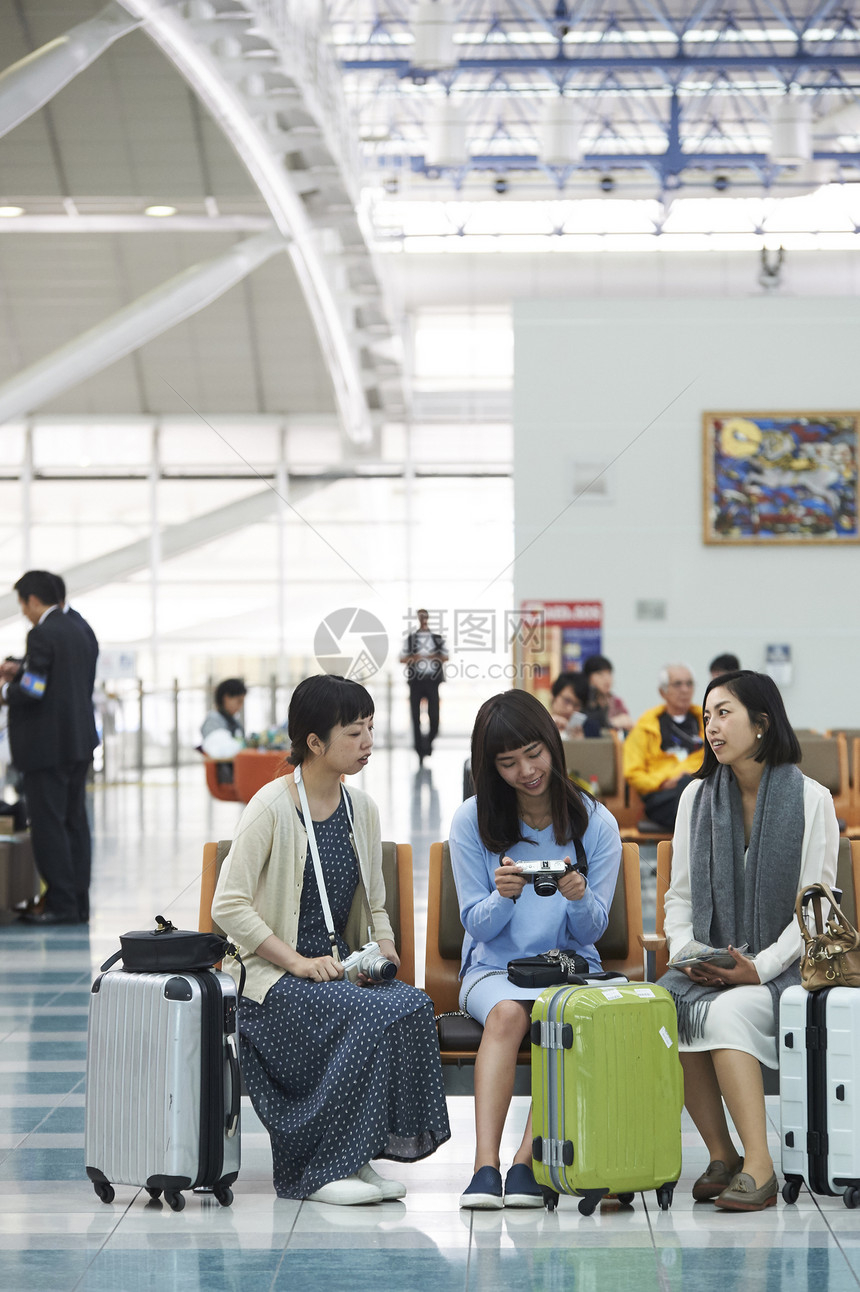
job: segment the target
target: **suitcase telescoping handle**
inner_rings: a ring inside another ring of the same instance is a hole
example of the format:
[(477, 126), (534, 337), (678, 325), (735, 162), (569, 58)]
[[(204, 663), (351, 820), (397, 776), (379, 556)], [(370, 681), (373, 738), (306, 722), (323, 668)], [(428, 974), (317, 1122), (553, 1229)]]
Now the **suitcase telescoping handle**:
[(226, 1114), (226, 1137), (231, 1138), (236, 1135), (239, 1123), (241, 1090), (240, 1068), (236, 1044), (235, 1034), (228, 1034), (226, 1038), (226, 1048), (230, 1074), (231, 1097), (230, 1106)]

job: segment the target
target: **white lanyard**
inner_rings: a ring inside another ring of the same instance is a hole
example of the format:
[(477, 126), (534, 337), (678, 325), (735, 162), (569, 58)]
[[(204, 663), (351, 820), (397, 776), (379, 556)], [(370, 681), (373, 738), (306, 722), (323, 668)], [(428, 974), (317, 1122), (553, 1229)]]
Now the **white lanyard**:
[[(323, 875), (322, 866), (305, 788), (303, 783), (300, 766), (296, 765), (293, 776), (299, 796), (313, 864), (333, 959), (340, 961), (334, 924)], [(354, 824), (348, 796), (341, 783), (341, 798), (344, 803), (349, 823), (350, 837), (354, 841)], [(359, 863), (359, 877), (361, 882), (360, 867)]]

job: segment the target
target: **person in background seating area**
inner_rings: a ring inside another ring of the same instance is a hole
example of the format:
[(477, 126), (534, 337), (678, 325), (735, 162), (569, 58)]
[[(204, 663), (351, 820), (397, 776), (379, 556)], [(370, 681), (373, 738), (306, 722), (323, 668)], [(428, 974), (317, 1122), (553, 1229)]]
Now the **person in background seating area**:
[(726, 673), (740, 670), (741, 666), (737, 656), (731, 653), (724, 653), (716, 656), (709, 664), (709, 671), (711, 680)]
[[(210, 758), (229, 759), (244, 747), (244, 728), (240, 714), (246, 695), (246, 686), (241, 678), (228, 678), (219, 683), (214, 693), (215, 709), (206, 715), (201, 728), (202, 752)], [(219, 784), (233, 784), (233, 762), (220, 762), (217, 769), (217, 780)]]
[(659, 690), (664, 702), (645, 712), (627, 735), (623, 748), (623, 766), (625, 778), (641, 796), (647, 818), (667, 830), (673, 829), (679, 801), (684, 789), (702, 764), (703, 734), (701, 710), (691, 703), (694, 685), (693, 673), (684, 663), (664, 666), (659, 675)]
[(551, 688), (550, 713), (562, 736), (566, 739), (576, 739), (600, 735), (600, 722), (586, 712), (589, 698), (589, 686), (583, 674), (579, 672), (563, 672), (554, 681)]
[(602, 729), (629, 731), (633, 725), (633, 720), (624, 702), (612, 692), (613, 680), (613, 665), (607, 657), (600, 655), (594, 655), (585, 659), (582, 670), (589, 687), (588, 711), (590, 715), (598, 718)]

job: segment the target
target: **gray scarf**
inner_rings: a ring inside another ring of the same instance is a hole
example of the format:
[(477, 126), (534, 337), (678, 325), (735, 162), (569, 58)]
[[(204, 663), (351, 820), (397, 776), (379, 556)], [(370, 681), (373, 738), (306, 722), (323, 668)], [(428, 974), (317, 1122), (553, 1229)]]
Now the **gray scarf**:
[[(704, 783), (693, 804), (690, 831), (690, 875), (693, 938), (713, 947), (740, 946), (747, 942), (753, 955), (774, 942), (792, 920), (799, 883), (804, 828), (803, 775), (796, 765), (766, 766), (759, 787), (746, 862), (744, 858), (744, 824), (740, 791), (730, 769), (721, 766)], [(679, 1038), (686, 1044), (702, 1037), (711, 1000), (724, 989), (699, 985), (678, 970), (669, 969), (659, 981), (673, 996), (678, 1012)], [(777, 1024), (780, 994), (788, 985), (799, 982), (799, 966), (794, 963), (766, 985), (771, 994)]]

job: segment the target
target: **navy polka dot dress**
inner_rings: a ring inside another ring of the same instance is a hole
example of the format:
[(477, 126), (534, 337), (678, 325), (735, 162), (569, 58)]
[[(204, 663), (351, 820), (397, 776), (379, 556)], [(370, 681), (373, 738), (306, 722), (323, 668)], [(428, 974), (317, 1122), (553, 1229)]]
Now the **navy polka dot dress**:
[[(286, 974), (269, 990), (262, 1004), (244, 998), (239, 1012), (243, 1075), (251, 1100), (272, 1139), (274, 1185), (279, 1198), (303, 1198), (330, 1181), (347, 1177), (376, 1157), (412, 1162), (428, 1155), (450, 1137), (432, 1001), (423, 992), (398, 980), (363, 988), (344, 979), (322, 984)], [(343, 933), (359, 878), (358, 863), (351, 844), (343, 800), (334, 814), (314, 827), (336, 933)], [(297, 950), (304, 956), (329, 955), (329, 941), (312, 862), (308, 852), (300, 910)], [(343, 957), (349, 950), (339, 935), (339, 951)]]

